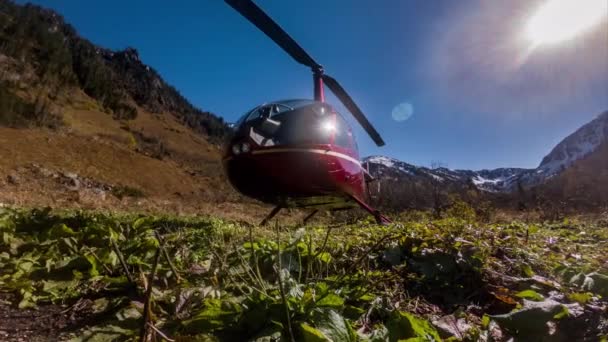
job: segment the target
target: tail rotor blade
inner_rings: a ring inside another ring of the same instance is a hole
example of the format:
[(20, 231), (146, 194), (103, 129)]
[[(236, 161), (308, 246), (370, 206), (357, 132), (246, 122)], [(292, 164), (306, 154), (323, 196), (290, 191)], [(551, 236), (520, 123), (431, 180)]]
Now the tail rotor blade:
[(336, 96), (344, 105), (351, 113), (372, 139), (376, 144), (377, 146), (381, 146), (385, 145), (385, 142), (363, 113), (352, 99), (340, 84), (332, 77), (327, 75), (323, 75), (324, 82)]
[(321, 66), (301, 47), (272, 19), (254, 3), (250, 0), (225, 0), (226, 2), (263, 32), (298, 62), (315, 70), (320, 70)]

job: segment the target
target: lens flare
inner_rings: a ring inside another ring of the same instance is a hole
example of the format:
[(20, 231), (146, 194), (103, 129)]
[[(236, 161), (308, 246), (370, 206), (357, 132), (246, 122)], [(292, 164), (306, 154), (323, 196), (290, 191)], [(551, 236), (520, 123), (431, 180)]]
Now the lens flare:
[(550, 0), (542, 5), (530, 19), (525, 32), (527, 39), (535, 46), (553, 44), (571, 39), (595, 26), (608, 12), (608, 1), (604, 0)]
[(327, 120), (323, 122), (321, 126), (322, 130), (326, 132), (334, 132), (336, 129), (336, 127), (333, 121)]
[(407, 120), (413, 115), (414, 111), (413, 105), (412, 104), (407, 102), (403, 102), (394, 107), (391, 114), (393, 119), (398, 122), (406, 121)]

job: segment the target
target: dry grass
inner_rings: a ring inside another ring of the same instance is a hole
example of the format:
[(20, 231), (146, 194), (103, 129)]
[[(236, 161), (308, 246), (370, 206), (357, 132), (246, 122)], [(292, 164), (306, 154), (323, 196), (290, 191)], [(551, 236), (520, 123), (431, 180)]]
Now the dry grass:
[[(61, 106), (66, 127), (58, 131), (42, 129), (14, 129), (0, 126), (0, 202), (29, 207), (44, 206), (132, 211), (212, 214), (217, 216), (240, 220), (260, 219), (269, 210), (267, 206), (251, 201), (244, 201), (228, 184), (221, 169), (220, 148), (178, 122), (173, 115), (150, 113), (140, 109), (136, 119), (127, 122), (114, 120), (111, 115), (100, 111), (98, 104), (79, 90), (75, 90), (70, 96), (61, 95), (57, 100), (56, 106)], [(166, 153), (161, 160), (148, 155), (139, 141), (135, 137), (136, 133), (162, 143)], [(104, 185), (100, 188), (80, 186), (76, 190), (62, 183), (55, 175), (74, 174), (90, 183)], [(113, 196), (111, 187), (125, 187), (141, 191), (143, 196)], [(18, 177), (18, 182), (9, 182), (9, 176)]]

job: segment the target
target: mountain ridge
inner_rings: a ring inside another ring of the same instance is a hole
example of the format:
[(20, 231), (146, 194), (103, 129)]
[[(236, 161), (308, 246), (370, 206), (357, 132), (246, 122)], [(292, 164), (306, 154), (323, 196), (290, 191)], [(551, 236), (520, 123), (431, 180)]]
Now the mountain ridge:
[(55, 11), (30, 4), (19, 5), (7, 0), (0, 0), (0, 157), (0, 205), (43, 206), (105, 210), (189, 213), (214, 213), (221, 217), (252, 218), (267, 210), (258, 203), (242, 197), (231, 188), (222, 172), (220, 143), (230, 131), (223, 118), (196, 108), (152, 68), (144, 63), (134, 47), (115, 51), (98, 46), (83, 37)]
[[(44, 84), (50, 97), (57, 97), (59, 91), (75, 87), (82, 89), (87, 95), (98, 101), (106, 112), (110, 112), (117, 120), (128, 120), (137, 115), (137, 106), (154, 113), (170, 113), (185, 125), (217, 142), (229, 132), (229, 128), (221, 117), (195, 107), (172, 86), (165, 82), (155, 69), (142, 62), (136, 49), (129, 47), (123, 50), (115, 51), (96, 45), (83, 37), (55, 11), (31, 4), (18, 5), (8, 0), (0, 0), (0, 54), (13, 60), (21, 71), (27, 63), (39, 84)], [(18, 71), (12, 79), (0, 76), (2, 86), (9, 89), (31, 87), (33, 83), (19, 85), (19, 80), (23, 79)]]
[(462, 186), (472, 182), (479, 190), (490, 192), (501, 192), (508, 193), (525, 187), (529, 188), (541, 185), (570, 167), (578, 161), (596, 152), (608, 139), (608, 111), (604, 111), (595, 118), (579, 128), (574, 132), (566, 137), (559, 143), (543, 158), (538, 167), (532, 169), (503, 167), (494, 169), (471, 170), (461, 169), (451, 169), (443, 167), (433, 168), (418, 166), (392, 158), (379, 155), (369, 156), (363, 159), (363, 164), (372, 164), (370, 171), (373, 175), (379, 178), (399, 178), (400, 174), (410, 177), (414, 176), (430, 178), (440, 182), (446, 181), (458, 183)]

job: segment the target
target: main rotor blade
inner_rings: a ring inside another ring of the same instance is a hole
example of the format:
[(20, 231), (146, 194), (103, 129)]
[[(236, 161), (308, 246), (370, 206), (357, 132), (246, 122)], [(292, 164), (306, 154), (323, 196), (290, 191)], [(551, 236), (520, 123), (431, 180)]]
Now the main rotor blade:
[(311, 56), (307, 54), (305, 50), (298, 45), (284, 30), (265, 13), (254, 3), (250, 0), (224, 0), (231, 6), (263, 32), (298, 62), (311, 68), (316, 70), (322, 68), (319, 64), (315, 62)]
[(386, 144), (385, 143), (380, 135), (368, 120), (366, 117), (356, 104), (344, 89), (335, 79), (330, 76), (324, 74), (323, 79), (325, 83), (336, 96), (345, 106), (378, 146), (382, 146)]

